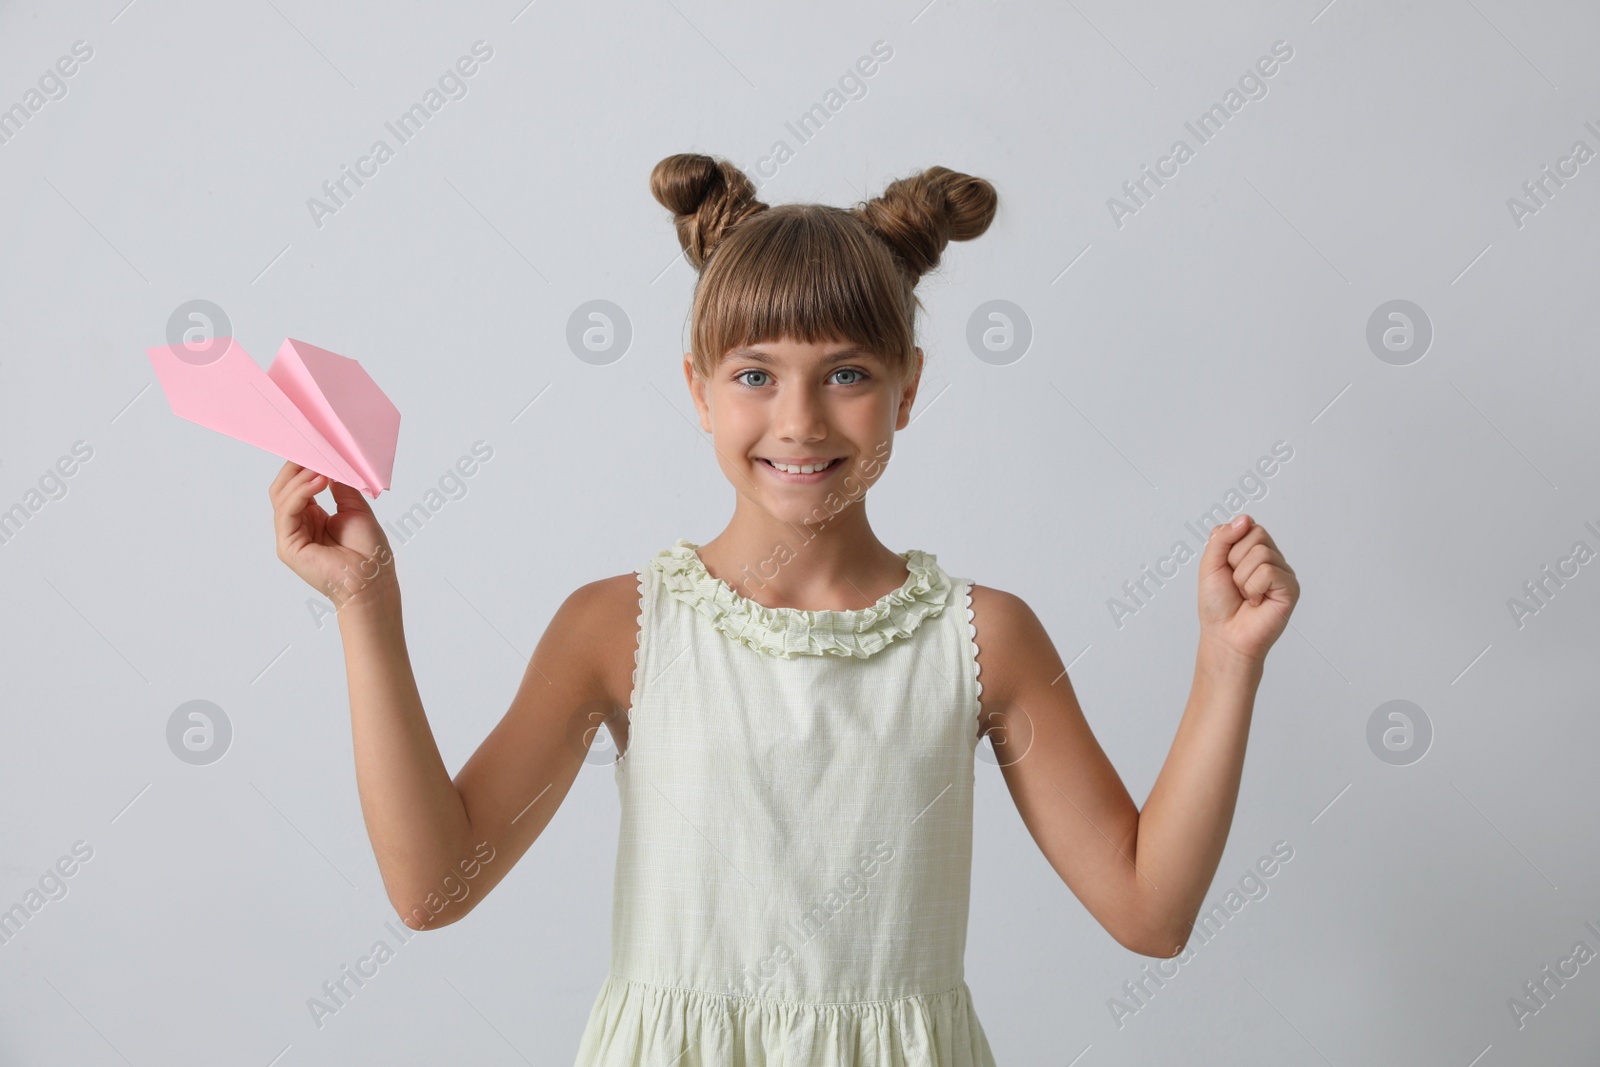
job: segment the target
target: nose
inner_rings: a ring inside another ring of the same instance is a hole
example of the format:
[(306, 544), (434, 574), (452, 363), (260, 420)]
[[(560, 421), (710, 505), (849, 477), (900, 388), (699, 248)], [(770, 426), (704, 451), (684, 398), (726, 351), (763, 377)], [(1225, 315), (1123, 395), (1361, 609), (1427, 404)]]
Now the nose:
[(823, 439), (827, 436), (827, 424), (824, 414), (824, 406), (812, 391), (802, 386), (780, 391), (773, 419), (773, 432), (780, 440), (801, 443)]

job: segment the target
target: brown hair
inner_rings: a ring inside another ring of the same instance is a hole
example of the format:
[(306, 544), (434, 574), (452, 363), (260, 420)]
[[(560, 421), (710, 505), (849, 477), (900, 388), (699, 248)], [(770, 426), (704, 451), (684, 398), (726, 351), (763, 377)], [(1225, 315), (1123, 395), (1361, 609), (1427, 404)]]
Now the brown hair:
[(750, 179), (732, 163), (705, 155), (687, 153), (668, 156), (654, 167), (650, 182), (653, 197), (674, 213), (678, 239), (691, 265), (699, 272), (691, 313), (690, 359), (698, 375), (708, 376), (732, 348), (788, 338), (803, 343), (846, 341), (876, 352), (903, 381), (915, 367), (915, 312), (923, 305), (913, 292), (920, 277), (936, 267), (949, 240), (970, 240), (984, 234), (995, 214), (998, 196), (990, 182), (938, 166), (890, 183), (880, 196), (847, 209), (820, 204), (768, 205), (757, 199)]

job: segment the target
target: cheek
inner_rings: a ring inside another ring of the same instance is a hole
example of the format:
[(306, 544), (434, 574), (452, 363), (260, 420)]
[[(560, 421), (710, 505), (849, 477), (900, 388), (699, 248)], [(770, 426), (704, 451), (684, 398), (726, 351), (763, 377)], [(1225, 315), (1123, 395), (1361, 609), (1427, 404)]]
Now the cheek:
[(759, 421), (751, 417), (748, 411), (735, 405), (715, 409), (713, 421), (713, 442), (718, 452), (719, 462), (741, 464), (748, 460), (748, 456), (763, 437), (763, 428)]
[(894, 430), (899, 415), (897, 399), (885, 399), (874, 403), (852, 416), (851, 424), (857, 437), (877, 439), (885, 436)]
[(748, 410), (737, 405), (727, 405), (716, 409), (714, 424), (720, 441), (732, 447), (737, 447), (741, 442), (746, 441), (755, 430), (755, 421)]

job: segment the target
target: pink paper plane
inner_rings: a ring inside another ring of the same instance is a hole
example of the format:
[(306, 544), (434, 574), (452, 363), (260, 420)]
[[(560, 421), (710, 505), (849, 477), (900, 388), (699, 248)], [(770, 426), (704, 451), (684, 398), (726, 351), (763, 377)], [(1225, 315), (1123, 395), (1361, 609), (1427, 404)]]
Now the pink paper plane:
[(270, 367), (264, 372), (233, 338), (218, 337), (204, 346), (167, 345), (146, 350), (175, 415), (258, 447), (340, 482), (356, 487), (374, 499), (389, 487), (401, 414), (357, 361), (295, 339), (286, 339)]

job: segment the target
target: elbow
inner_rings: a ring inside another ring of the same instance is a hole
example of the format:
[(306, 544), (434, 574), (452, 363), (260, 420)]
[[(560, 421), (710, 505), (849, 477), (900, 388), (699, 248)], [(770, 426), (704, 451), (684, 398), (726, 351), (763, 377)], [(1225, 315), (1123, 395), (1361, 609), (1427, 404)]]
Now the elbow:
[(1122, 947), (1140, 955), (1162, 959), (1171, 959), (1183, 953), (1195, 929), (1194, 922), (1198, 915), (1198, 907), (1192, 912), (1180, 913), (1169, 901), (1140, 894), (1136, 884), (1120, 910), (1106, 917), (1105, 927)]
[(1179, 926), (1168, 924), (1147, 924), (1134, 929), (1125, 929), (1119, 932), (1113, 932), (1115, 938), (1122, 947), (1140, 955), (1156, 958), (1169, 959), (1178, 956), (1185, 950), (1192, 927), (1191, 923), (1184, 923)]
[(1170, 959), (1182, 953), (1186, 946), (1186, 938), (1169, 935), (1144, 935), (1117, 938), (1118, 942), (1126, 949), (1140, 955), (1156, 958)]
[(1143, 948), (1137, 950), (1140, 954), (1156, 958), (1169, 959), (1176, 957), (1185, 951), (1187, 943), (1187, 935), (1173, 935), (1165, 938), (1150, 942)]
[(470, 909), (463, 906), (455, 906), (448, 901), (443, 908), (431, 908), (424, 904), (408, 906), (391, 898), (390, 902), (401, 922), (409, 929), (416, 932), (431, 931), (447, 926), (464, 918)]
[[(434, 883), (421, 882), (414, 877), (385, 879), (386, 895), (399, 920), (411, 931), (433, 930), (460, 921), (478, 904), (494, 883), (494, 879), (481, 874), (482, 864), (494, 857), (492, 850), (485, 858), (480, 850), (477, 860), (460, 862), (457, 866), (461, 874), (451, 871)], [(479, 879), (476, 883), (469, 883), (475, 876)]]

